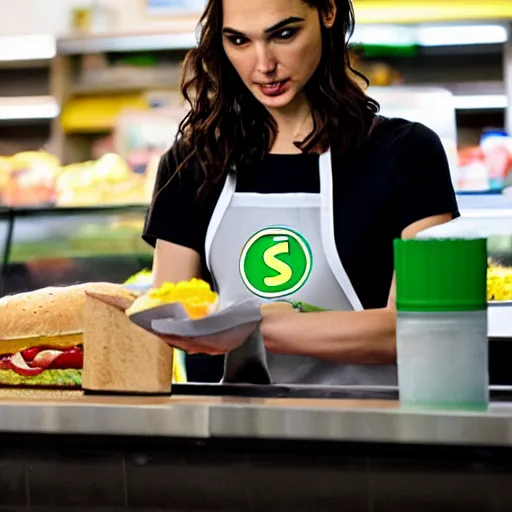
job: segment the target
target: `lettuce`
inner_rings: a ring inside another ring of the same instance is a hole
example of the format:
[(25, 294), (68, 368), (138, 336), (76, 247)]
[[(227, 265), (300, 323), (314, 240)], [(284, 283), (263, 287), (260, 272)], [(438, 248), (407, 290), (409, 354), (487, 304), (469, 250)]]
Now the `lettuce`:
[(18, 374), (11, 370), (0, 370), (0, 386), (13, 386), (20, 385), (27, 386), (44, 387), (48, 386), (57, 387), (81, 387), (81, 380), (82, 370), (74, 369), (52, 369), (43, 371), (40, 375), (33, 376), (23, 376)]

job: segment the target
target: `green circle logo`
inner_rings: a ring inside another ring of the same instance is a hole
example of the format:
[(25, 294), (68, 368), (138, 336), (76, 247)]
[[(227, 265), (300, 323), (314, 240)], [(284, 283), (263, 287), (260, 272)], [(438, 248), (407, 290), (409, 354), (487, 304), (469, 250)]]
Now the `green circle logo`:
[(301, 288), (306, 282), (311, 272), (312, 266), (312, 253), (308, 242), (302, 235), (288, 228), (278, 227), (268, 227), (254, 234), (246, 243), (241, 253), (239, 265), (240, 273), (245, 286), (255, 295), (265, 298), (276, 298), (292, 294)]

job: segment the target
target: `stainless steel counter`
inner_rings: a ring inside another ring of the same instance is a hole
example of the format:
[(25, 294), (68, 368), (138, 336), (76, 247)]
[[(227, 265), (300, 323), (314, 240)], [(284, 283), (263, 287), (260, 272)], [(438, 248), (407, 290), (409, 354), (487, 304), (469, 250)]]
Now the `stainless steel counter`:
[(278, 439), (410, 443), (512, 446), (512, 403), (493, 403), (488, 412), (405, 411), (393, 400), (371, 400), (295, 398), (258, 398), (199, 396), (148, 397), (121, 397), (85, 396), (80, 392), (0, 390), (0, 431), (6, 433), (27, 433), (60, 434), (218, 438), (271, 438)]

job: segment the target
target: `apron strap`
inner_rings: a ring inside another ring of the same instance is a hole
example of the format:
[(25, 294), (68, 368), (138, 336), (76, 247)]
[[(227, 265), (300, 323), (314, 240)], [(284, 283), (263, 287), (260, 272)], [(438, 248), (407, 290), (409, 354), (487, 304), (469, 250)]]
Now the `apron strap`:
[(208, 270), (211, 272), (210, 257), (212, 243), (223, 217), (231, 202), (233, 196), (236, 190), (236, 175), (233, 171), (227, 174), (225, 183), (217, 203), (212, 216), (207, 230), (205, 242), (205, 259)]
[(364, 309), (356, 292), (341, 262), (336, 244), (334, 225), (333, 190), (333, 178), (331, 152), (328, 150), (320, 156), (319, 163), (321, 190), (321, 227), (322, 243), (327, 261), (333, 273), (355, 311), (359, 311)]

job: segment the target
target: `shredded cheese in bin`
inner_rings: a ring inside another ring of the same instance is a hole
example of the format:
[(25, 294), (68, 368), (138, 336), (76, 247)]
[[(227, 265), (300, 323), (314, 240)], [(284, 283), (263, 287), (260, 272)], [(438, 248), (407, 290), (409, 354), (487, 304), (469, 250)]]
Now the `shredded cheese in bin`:
[(487, 274), (487, 285), (488, 301), (512, 301), (512, 269), (491, 263), (489, 266)]

